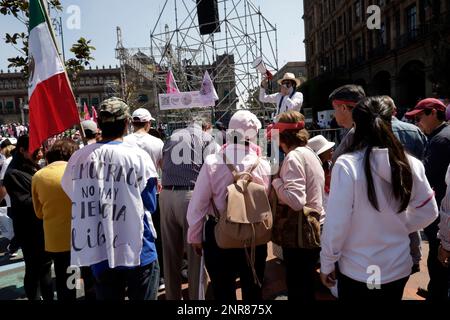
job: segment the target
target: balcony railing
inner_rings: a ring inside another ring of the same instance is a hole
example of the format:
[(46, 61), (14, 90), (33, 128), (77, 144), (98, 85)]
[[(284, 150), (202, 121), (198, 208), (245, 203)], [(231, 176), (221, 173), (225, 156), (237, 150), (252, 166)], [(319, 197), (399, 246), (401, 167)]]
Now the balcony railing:
[(383, 56), (388, 53), (389, 49), (390, 49), (388, 45), (384, 44), (381, 45), (371, 50), (369, 50), (368, 55), (368, 57), (369, 59), (378, 57)]
[(361, 55), (356, 57), (350, 61), (349, 66), (351, 69), (362, 65), (364, 64), (366, 60), (365, 59), (363, 55)]
[(422, 25), (416, 28), (411, 30), (397, 38), (396, 43), (396, 47), (397, 49), (401, 49), (406, 47), (418, 41), (423, 39), (431, 33), (433, 28), (431, 24), (422, 24)]

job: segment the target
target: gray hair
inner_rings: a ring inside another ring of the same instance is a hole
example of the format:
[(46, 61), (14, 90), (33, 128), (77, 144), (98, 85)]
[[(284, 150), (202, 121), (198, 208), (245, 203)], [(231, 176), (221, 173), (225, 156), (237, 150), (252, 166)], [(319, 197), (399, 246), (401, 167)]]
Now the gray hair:
[(198, 115), (193, 115), (190, 122), (192, 124), (197, 124), (202, 127), (203, 130), (206, 130), (210, 125), (211, 127), (211, 122), (207, 117)]

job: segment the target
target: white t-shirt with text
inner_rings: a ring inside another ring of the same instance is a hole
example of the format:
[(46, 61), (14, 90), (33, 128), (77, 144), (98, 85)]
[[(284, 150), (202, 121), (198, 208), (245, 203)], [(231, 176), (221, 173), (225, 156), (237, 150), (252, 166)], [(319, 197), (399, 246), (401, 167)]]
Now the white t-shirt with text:
[(153, 163), (146, 152), (122, 142), (111, 142), (106, 144), (98, 143), (86, 146), (75, 153), (69, 161), (61, 183), (63, 189), (72, 201), (72, 223), (71, 264), (78, 266), (89, 266), (108, 259), (110, 269), (119, 266), (138, 266), (140, 262), (140, 254), (142, 249), (144, 205), (141, 196), (149, 178), (157, 176)]

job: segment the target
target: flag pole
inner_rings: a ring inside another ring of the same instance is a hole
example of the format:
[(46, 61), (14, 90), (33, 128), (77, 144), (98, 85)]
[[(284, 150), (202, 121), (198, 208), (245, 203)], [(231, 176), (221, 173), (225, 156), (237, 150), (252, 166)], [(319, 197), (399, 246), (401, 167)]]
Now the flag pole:
[[(45, 19), (53, 41), (57, 51), (58, 51), (58, 55), (61, 62), (64, 67), (65, 71), (64, 73), (72, 95), (75, 102), (76, 104), (76, 101), (71, 82), (68, 76), (67, 69), (65, 64), (66, 63), (61, 60), (61, 51), (56, 40), (56, 37), (52, 26), (50, 23), (49, 13), (47, 10), (48, 6), (42, 2), (47, 0), (38, 0), (39, 3), (45, 15)], [(86, 138), (84, 130), (81, 124), (81, 120), (75, 126), (79, 131), (81, 135), (84, 144), (88, 143), (87, 142), (87, 138)], [(80, 116), (79, 119), (80, 120)]]

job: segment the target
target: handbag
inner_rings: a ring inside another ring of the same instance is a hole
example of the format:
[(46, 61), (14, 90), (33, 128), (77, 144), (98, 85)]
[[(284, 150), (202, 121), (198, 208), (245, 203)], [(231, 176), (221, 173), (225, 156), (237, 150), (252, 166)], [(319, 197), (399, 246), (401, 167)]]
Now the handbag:
[[(320, 213), (316, 210), (305, 206), (301, 211), (295, 211), (287, 205), (278, 203), (278, 199), (277, 198), (275, 204), (272, 195), (271, 199), (273, 214), (272, 242), (282, 247), (289, 248), (298, 248), (311, 249), (320, 248)], [(274, 197), (276, 198), (276, 193)]]
[[(287, 205), (279, 203), (275, 190), (272, 189), (270, 197), (273, 219), (272, 238), (272, 242), (280, 246), (288, 248), (298, 248), (311, 249), (320, 248), (320, 235), (321, 231), (320, 224), (320, 220), (321, 214), (315, 209), (305, 206), (299, 211), (295, 211)], [(298, 159), (303, 162), (302, 158)]]

